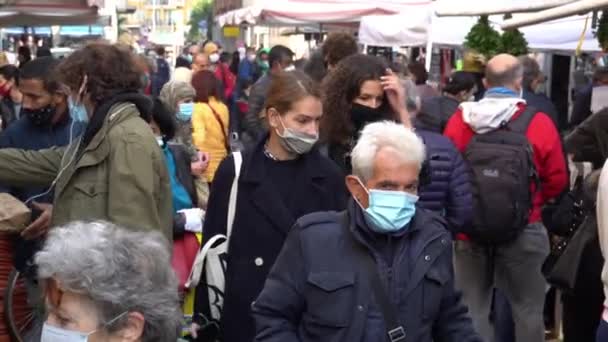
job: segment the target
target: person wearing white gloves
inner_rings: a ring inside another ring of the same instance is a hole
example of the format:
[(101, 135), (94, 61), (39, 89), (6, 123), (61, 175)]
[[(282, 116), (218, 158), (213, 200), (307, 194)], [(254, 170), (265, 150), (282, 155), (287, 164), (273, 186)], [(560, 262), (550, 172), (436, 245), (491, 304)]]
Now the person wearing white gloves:
[[(168, 142), (175, 136), (177, 128), (174, 116), (161, 100), (155, 98), (154, 103), (152, 119), (150, 123), (152, 130), (156, 136), (159, 146), (163, 151), (167, 168), (169, 172), (172, 194), (172, 198), (174, 214), (173, 227), (173, 233), (174, 239), (182, 238), (185, 232), (197, 233), (201, 233), (204, 215), (204, 211), (198, 208), (198, 200), (192, 172), (190, 154), (184, 145)], [(204, 168), (208, 163), (208, 158), (202, 158), (201, 162), (205, 163)]]

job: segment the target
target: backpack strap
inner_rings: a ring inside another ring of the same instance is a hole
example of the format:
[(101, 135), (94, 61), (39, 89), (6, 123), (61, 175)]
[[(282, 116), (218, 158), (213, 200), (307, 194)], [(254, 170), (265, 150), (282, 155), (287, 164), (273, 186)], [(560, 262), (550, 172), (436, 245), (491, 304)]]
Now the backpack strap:
[(515, 119), (510, 121), (506, 126), (512, 131), (520, 133), (525, 134), (530, 123), (534, 117), (538, 112), (536, 108), (532, 106), (526, 106), (523, 112)]

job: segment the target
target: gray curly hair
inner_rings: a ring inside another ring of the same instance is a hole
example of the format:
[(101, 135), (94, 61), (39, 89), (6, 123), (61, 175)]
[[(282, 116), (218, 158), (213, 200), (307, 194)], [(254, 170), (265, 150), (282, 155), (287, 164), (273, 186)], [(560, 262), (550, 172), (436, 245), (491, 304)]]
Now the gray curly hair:
[[(166, 239), (156, 232), (146, 232), (130, 231), (107, 222), (76, 222), (51, 229), (43, 249), (35, 257), (39, 278), (43, 280), (53, 278), (59, 283), (62, 290), (73, 292), (90, 298), (96, 306), (100, 322), (108, 322), (125, 312), (139, 312), (144, 316), (145, 322), (142, 338), (142, 342), (161, 341), (176, 341), (181, 317), (179, 306), (178, 285), (175, 274), (170, 266), (170, 250)], [(111, 334), (124, 328), (128, 320), (125, 316), (106, 328)]]

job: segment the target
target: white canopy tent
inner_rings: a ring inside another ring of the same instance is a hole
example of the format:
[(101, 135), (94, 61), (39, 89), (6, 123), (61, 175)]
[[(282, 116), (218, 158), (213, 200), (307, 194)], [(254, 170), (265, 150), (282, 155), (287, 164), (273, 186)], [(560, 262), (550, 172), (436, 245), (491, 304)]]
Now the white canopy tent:
[(228, 12), (215, 18), (219, 26), (230, 25), (239, 25), (243, 24), (272, 26), (274, 25), (291, 26), (317, 24), (341, 24), (358, 23), (363, 16), (396, 14), (407, 8), (425, 8), (431, 4), (432, 0), (379, 0), (375, 1), (357, 0), (322, 0), (318, 1), (306, 0), (267, 0), (262, 4), (243, 8)]
[[(430, 8), (426, 11), (401, 13), (396, 15), (382, 16), (371, 16), (362, 18), (359, 30), (359, 41), (364, 44), (382, 46), (423, 46), (431, 43), (436, 46), (462, 46), (470, 29), (477, 21), (477, 17), (437, 17)], [(521, 31), (527, 40), (530, 49), (541, 51), (576, 51), (584, 31), (581, 49), (583, 51), (601, 51), (599, 45), (591, 29), (591, 20), (590, 15), (570, 17), (522, 28)], [(491, 16), (490, 21), (496, 29), (500, 31), (500, 24), (503, 20), (502, 16)]]

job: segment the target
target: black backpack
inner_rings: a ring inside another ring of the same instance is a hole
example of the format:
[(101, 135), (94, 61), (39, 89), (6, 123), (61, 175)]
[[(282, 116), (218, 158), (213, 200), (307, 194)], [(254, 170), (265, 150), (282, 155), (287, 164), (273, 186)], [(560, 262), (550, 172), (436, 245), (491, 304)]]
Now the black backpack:
[(473, 212), (472, 226), (469, 236), (474, 241), (486, 244), (499, 244), (513, 240), (528, 223), (529, 214), (532, 208), (532, 194), (530, 188), (534, 181), (538, 186), (538, 179), (533, 159), (533, 150), (525, 134), (530, 123), (537, 111), (531, 107), (527, 107), (522, 114), (495, 130), (484, 134), (477, 134), (471, 140), (464, 153), (464, 158), (468, 163), (472, 172)]

